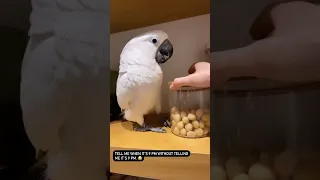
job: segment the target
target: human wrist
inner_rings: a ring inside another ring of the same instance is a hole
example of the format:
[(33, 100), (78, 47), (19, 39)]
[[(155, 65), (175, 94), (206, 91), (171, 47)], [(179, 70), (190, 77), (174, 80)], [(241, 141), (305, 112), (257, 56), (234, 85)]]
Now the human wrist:
[(209, 70), (210, 72), (210, 63), (202, 61), (198, 61), (198, 62), (193, 63), (188, 70), (189, 75), (190, 74), (192, 74), (197, 70), (203, 71), (205, 70)]
[(237, 48), (239, 49), (225, 50), (227, 51), (214, 52), (212, 57), (212, 61), (213, 65), (212, 66), (213, 70), (219, 72), (223, 72), (225, 78), (231, 78), (245, 76), (254, 76), (256, 67), (255, 63), (250, 56), (250, 52), (247, 52), (247, 49), (243, 48)]
[(204, 84), (206, 87), (210, 87), (210, 70), (204, 73)]

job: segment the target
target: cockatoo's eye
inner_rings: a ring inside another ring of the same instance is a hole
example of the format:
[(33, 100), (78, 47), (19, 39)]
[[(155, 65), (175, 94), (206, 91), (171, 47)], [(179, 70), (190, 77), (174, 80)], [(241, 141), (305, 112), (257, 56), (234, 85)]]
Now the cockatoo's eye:
[(152, 43), (156, 44), (158, 40), (154, 38), (152, 38), (151, 41)]

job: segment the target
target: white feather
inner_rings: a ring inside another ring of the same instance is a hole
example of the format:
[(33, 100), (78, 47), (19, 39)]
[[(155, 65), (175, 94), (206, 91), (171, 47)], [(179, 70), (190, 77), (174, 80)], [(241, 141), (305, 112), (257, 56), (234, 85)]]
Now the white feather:
[[(162, 31), (153, 31), (138, 36), (129, 41), (125, 46), (120, 56), (119, 76), (118, 76), (116, 92), (118, 103), (121, 109), (125, 110), (124, 116), (127, 120), (135, 122), (143, 126), (144, 122), (143, 116), (155, 109), (158, 114), (161, 110), (161, 100), (160, 96), (163, 77), (162, 71), (155, 59), (155, 55), (158, 48), (161, 43), (168, 38), (167, 34)], [(159, 41), (155, 44), (150, 41), (153, 37)]]

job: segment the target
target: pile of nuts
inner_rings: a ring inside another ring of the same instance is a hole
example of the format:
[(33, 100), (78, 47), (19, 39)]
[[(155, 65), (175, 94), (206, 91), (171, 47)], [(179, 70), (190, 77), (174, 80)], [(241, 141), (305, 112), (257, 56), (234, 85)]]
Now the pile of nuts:
[(195, 138), (199, 138), (207, 136), (210, 130), (210, 110), (206, 109), (206, 110), (201, 109), (193, 110), (187, 110), (181, 111), (175, 107), (174, 106), (171, 110), (171, 117), (170, 115), (171, 123), (171, 129), (174, 134), (181, 137)]
[(259, 161), (251, 161), (255, 159), (255, 158), (243, 158), (231, 157), (222, 165), (214, 164), (216, 165), (211, 166), (211, 178), (217, 180), (288, 180), (297, 175), (294, 172), (297, 164), (297, 160), (296, 155), (288, 151), (285, 151), (272, 158), (266, 156), (262, 153)]

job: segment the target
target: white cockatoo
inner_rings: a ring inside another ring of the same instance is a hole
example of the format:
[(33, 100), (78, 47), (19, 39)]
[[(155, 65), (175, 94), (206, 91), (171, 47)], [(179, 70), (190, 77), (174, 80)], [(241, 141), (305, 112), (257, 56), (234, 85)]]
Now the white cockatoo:
[(162, 31), (157, 30), (148, 32), (133, 38), (124, 47), (120, 56), (120, 64), (116, 90), (117, 100), (120, 107), (124, 112), (124, 118), (127, 120), (138, 123), (141, 127), (134, 128), (137, 131), (144, 131), (165, 132), (165, 130), (161, 128), (154, 128), (145, 124), (144, 120), (144, 116), (153, 110), (159, 114), (161, 111), (161, 87), (163, 79), (163, 75), (162, 70), (159, 64), (165, 63), (166, 61), (170, 59), (173, 54), (173, 44), (170, 42), (166, 33)]
[(33, 10), (30, 17), (31, 25), (29, 32), (30, 39), (25, 52), (21, 73), (21, 104), (25, 129), (30, 140), (37, 150), (47, 151), (47, 179), (54, 180), (107, 180), (106, 173), (109, 162), (108, 132), (109, 126), (109, 90), (108, 77), (109, 65), (106, 50), (108, 50), (107, 41), (109, 37), (107, 24), (108, 16), (108, 1), (74, 0), (54, 0), (50, 1), (42, 0), (32, 0)]

